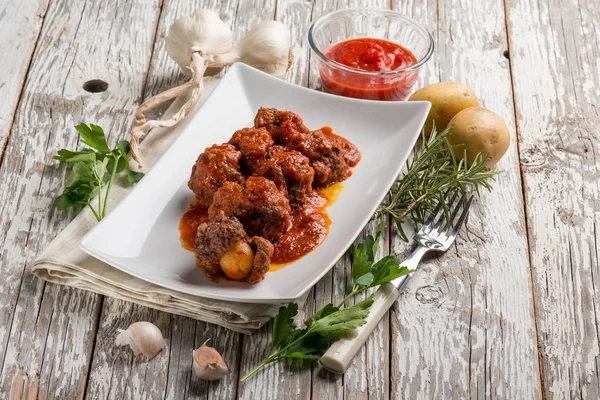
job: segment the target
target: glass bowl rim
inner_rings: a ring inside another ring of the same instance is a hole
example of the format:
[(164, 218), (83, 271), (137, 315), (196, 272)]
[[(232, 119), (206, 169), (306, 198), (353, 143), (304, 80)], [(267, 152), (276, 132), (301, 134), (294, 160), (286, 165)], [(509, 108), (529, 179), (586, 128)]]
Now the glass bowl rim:
[[(435, 44), (431, 33), (419, 25), (415, 20), (395, 11), (385, 9), (358, 7), (352, 8), (342, 9), (331, 12), (320, 17), (315, 21), (311, 25), (308, 32), (308, 40), (310, 47), (321, 60), (330, 66), (351, 72), (356, 73), (373, 76), (379, 76), (394, 75), (409, 70), (415, 70), (420, 68), (424, 63), (428, 61), (434, 52)], [(367, 71), (347, 66), (328, 57), (324, 53), (320, 51), (314, 40), (313, 35), (314, 29), (329, 19), (337, 15), (355, 11), (364, 12), (366, 11), (387, 14), (399, 19), (408, 24), (414, 29), (421, 33), (429, 39), (429, 46), (425, 55), (414, 64), (403, 68), (387, 71)]]

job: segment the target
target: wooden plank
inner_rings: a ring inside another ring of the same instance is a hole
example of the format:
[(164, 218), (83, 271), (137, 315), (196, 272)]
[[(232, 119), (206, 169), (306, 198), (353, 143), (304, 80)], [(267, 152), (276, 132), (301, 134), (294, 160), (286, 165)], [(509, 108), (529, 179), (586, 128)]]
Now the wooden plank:
[(0, 78), (0, 96), (3, 100), (0, 104), (0, 161), (7, 141), (28, 68), (39, 34), (44, 18), (49, 0), (7, 0), (0, 4), (0, 48), (0, 54), (11, 55), (4, 58)]
[(545, 396), (559, 398), (600, 398), (599, 360), (600, 354), (598, 325), (600, 287), (599, 282), (598, 242), (600, 221), (599, 197), (600, 110), (597, 105), (600, 101), (600, 53), (599, 44), (600, 5), (596, 2), (564, 0), (556, 3), (532, 1), (506, 1), (510, 46), (510, 56), (513, 78), (522, 171), (523, 176), (538, 331)]
[[(452, 80), (464, 82), (473, 87), (485, 106), (503, 116), (511, 132), (512, 145), (498, 167), (505, 171), (498, 179), (493, 193), (485, 193), (472, 209), (467, 234), (461, 234), (454, 249), (442, 257), (429, 261), (412, 277), (393, 310), (392, 321), (392, 398), (536, 398), (540, 396), (540, 383), (529, 267), (514, 119), (509, 62), (502, 54), (507, 48), (503, 2), (499, 0), (454, 5), (443, 1), (431, 2), (417, 0), (397, 2), (393, 7), (421, 22), (436, 36), (436, 56), (423, 71), (418, 84)], [(394, 251), (404, 255), (408, 249), (404, 243), (396, 242)], [(521, 26), (530, 34), (529, 27)]]
[[(146, 0), (133, 3), (125, 1), (59, 1), (54, 2), (49, 8), (27, 79), (0, 173), (0, 268), (2, 275), (0, 286), (0, 364), (0, 397), (7, 395), (20, 366), (29, 377), (39, 376), (39, 395), (43, 398), (83, 397), (100, 305), (100, 297), (86, 292), (50, 285), (32, 276), (29, 266), (38, 253), (67, 223), (72, 214), (59, 213), (53, 209), (52, 202), (64, 185), (65, 171), (52, 160), (52, 155), (61, 147), (76, 147), (78, 138), (72, 126), (82, 121), (98, 123), (114, 136), (125, 133), (129, 125), (131, 112), (141, 96), (160, 4), (158, 0)], [(103, 79), (109, 83), (109, 89), (102, 93), (86, 93), (81, 86), (89, 79)]]

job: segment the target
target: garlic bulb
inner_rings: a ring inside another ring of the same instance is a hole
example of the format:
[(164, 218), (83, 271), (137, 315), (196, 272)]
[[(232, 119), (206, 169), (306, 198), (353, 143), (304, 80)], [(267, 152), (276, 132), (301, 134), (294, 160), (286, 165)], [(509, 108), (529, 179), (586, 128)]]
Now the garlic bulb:
[(275, 21), (266, 21), (256, 26), (252, 29), (244, 36), (236, 47), (240, 57), (240, 61), (277, 77), (283, 78), (286, 74), (293, 60), (293, 57), (290, 46), (291, 39), (289, 30), (282, 23)]
[[(291, 64), (293, 58), (290, 46), (290, 34), (287, 28), (279, 22), (271, 21), (264, 22), (250, 30), (237, 46), (232, 48), (232, 33), (228, 26), (221, 20), (215, 12), (208, 10), (199, 10), (189, 16), (179, 19), (170, 27), (166, 42), (167, 52), (177, 63), (185, 74), (191, 78), (189, 82), (161, 93), (145, 101), (136, 110), (132, 124), (130, 144), (132, 158), (141, 167), (142, 163), (139, 150), (139, 144), (142, 137), (155, 127), (172, 127), (184, 118), (197, 102), (204, 87), (203, 76), (208, 73), (214, 74), (224, 67), (240, 61), (278, 77), (284, 77)], [(169, 120), (146, 120), (146, 113), (166, 102), (180, 96), (185, 96), (185, 101)]]
[(149, 322), (144, 321), (134, 323), (127, 328), (127, 330), (120, 330), (115, 340), (115, 344), (118, 346), (129, 345), (133, 351), (135, 355), (142, 354), (149, 359), (154, 358), (165, 346), (165, 342), (161, 332), (155, 325)]
[(177, 62), (181, 69), (187, 76), (192, 77), (192, 72), (189, 67), (192, 60), (190, 55), (194, 52), (198, 52), (200, 56), (229, 53), (232, 49), (232, 32), (228, 26), (222, 21), (216, 13), (210, 10), (198, 10), (191, 15), (178, 20), (170, 27), (168, 35), (166, 39), (166, 48), (170, 57)]
[(227, 374), (228, 369), (222, 357), (214, 348), (206, 346), (206, 342), (200, 347), (193, 351), (193, 372), (200, 378), (206, 380), (215, 380), (223, 377)]

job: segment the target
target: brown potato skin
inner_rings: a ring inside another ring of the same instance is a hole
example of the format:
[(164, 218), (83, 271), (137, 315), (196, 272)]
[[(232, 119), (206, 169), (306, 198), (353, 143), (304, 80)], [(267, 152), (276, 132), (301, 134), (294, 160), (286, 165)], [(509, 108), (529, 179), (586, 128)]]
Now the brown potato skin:
[(510, 142), (510, 136), (508, 128), (503, 119), (495, 113), (482, 107), (472, 107), (461, 111), (450, 121), (450, 125), (454, 125), (448, 136), (449, 141), (452, 145), (465, 144), (453, 150), (458, 160), (463, 159), (466, 150), (467, 165), (471, 165), (478, 153), (489, 156), (484, 165), (487, 169), (495, 166), (508, 149)]
[(451, 119), (459, 112), (470, 107), (479, 106), (479, 102), (475, 93), (470, 87), (464, 84), (456, 82), (440, 82), (423, 87), (411, 95), (408, 101), (430, 101), (431, 107), (424, 126), (426, 136), (429, 135), (435, 122), (436, 131), (440, 132), (448, 126)]

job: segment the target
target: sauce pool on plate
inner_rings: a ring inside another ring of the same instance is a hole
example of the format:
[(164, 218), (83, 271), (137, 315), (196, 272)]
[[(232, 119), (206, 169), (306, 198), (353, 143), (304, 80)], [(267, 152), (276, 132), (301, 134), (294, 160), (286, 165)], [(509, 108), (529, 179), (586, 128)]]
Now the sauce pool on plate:
[[(355, 38), (334, 44), (324, 55), (328, 58), (357, 71), (352, 71), (321, 63), (320, 70), (324, 90), (330, 93), (348, 97), (352, 97), (365, 99), (394, 101), (405, 100), (408, 96), (416, 80), (418, 72), (407, 68), (417, 63), (417, 59), (412, 52), (399, 44), (382, 39), (372, 38)], [(384, 74), (373, 74), (380, 72)]]
[[(291, 218), (292, 225), (274, 245), (275, 251), (271, 260), (270, 271), (278, 270), (303, 257), (320, 245), (327, 235), (331, 221), (327, 214), (327, 209), (337, 198), (343, 186), (339, 183), (323, 189), (315, 190), (304, 207), (298, 207), (294, 209)], [(180, 239), (183, 247), (191, 252), (195, 252), (194, 243), (198, 227), (201, 223), (209, 220), (207, 208), (200, 205), (197, 200), (193, 200), (179, 222)]]

